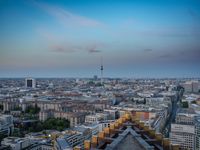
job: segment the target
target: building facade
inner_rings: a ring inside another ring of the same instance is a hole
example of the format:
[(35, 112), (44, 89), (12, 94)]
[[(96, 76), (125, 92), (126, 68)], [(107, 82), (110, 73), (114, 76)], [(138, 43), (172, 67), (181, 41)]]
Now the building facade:
[(35, 88), (36, 86), (36, 80), (32, 78), (26, 78), (25, 81), (25, 87), (28, 88)]
[(170, 140), (172, 144), (179, 144), (181, 148), (181, 149), (186, 150), (195, 150), (196, 142), (195, 130), (195, 126), (193, 125), (174, 124), (171, 124)]

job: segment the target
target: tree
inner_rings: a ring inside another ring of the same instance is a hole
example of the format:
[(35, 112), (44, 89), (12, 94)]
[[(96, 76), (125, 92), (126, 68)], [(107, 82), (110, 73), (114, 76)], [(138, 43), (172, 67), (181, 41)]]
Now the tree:
[(70, 123), (67, 119), (63, 118), (50, 118), (46, 120), (47, 121), (41, 122), (42, 121), (35, 122), (27, 129), (24, 130), (28, 130), (30, 132), (39, 132), (45, 130), (50, 130), (55, 129), (60, 131), (64, 131), (63, 130), (70, 127)]
[(28, 106), (25, 111), (25, 113), (36, 114), (38, 114), (40, 111), (40, 109), (36, 104), (34, 108), (33, 106)]
[(95, 86), (99, 87), (103, 85), (99, 82), (98, 83), (97, 82)]
[(0, 133), (0, 144), (1, 142), (6, 136), (7, 135), (3, 135), (5, 134)]
[(55, 129), (61, 131), (65, 129), (65, 128), (69, 128), (70, 124), (70, 123), (67, 119), (63, 118), (51, 118), (47, 119), (46, 121), (44, 121), (43, 125), (44, 123), (44, 129)]
[(17, 106), (14, 108), (14, 111), (21, 111), (23, 109), (21, 107)]
[(35, 127), (35, 131), (38, 132), (44, 130), (43, 125), (43, 123), (42, 122), (38, 122)]
[(96, 84), (92, 81), (89, 81), (88, 84), (89, 85), (93, 85)]
[(190, 103), (194, 104), (198, 103), (194, 100)]
[(146, 98), (144, 98), (144, 104), (146, 104)]
[(177, 91), (184, 90), (184, 87), (183, 87), (179, 85), (177, 87)]
[(181, 103), (183, 109), (184, 108), (188, 108), (189, 106), (187, 101), (185, 101)]
[(3, 106), (4, 105), (0, 104), (0, 110), (3, 110)]

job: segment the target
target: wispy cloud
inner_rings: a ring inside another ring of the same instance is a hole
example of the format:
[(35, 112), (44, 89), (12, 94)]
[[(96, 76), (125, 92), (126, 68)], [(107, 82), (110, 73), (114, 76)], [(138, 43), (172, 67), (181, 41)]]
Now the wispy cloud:
[(87, 52), (92, 54), (95, 53), (100, 53), (103, 51), (99, 49), (102, 47), (100, 46), (101, 44), (94, 43), (94, 44), (83, 43), (78, 45), (68, 44), (52, 45), (50, 47), (50, 52), (61, 53), (66, 53), (81, 52)]
[(39, 2), (35, 1), (33, 1), (33, 4), (38, 7), (40, 8), (50, 15), (56, 18), (58, 21), (66, 26), (70, 26), (87, 27), (100, 27), (104, 26), (104, 24), (100, 22), (93, 19), (91, 19), (87, 17), (78, 15), (69, 11), (58, 6), (55, 6), (44, 3)]
[(76, 50), (72, 47), (67, 47), (60, 45), (52, 45), (51, 48), (50, 52), (51, 50), (51, 52), (62, 53), (69, 53), (76, 52)]
[(101, 44), (93, 43), (95, 44), (91, 44), (87, 46), (86, 47), (86, 51), (88, 51), (90, 53), (99, 53), (103, 51), (99, 50), (99, 48), (103, 45)]
[(67, 41), (67, 39), (65, 39), (64, 42), (60, 42), (64, 40), (63, 39), (64, 38), (57, 36), (50, 31), (42, 27), (42, 28), (37, 29), (36, 31), (38, 32), (41, 37), (43, 41), (43, 43), (47, 48), (49, 52), (62, 53), (70, 53), (79, 51), (83, 48), (78, 43), (74, 44), (71, 42)]
[(197, 35), (199, 36), (200, 34), (199, 32), (195, 33), (193, 33), (186, 31), (178, 29), (164, 29), (160, 30), (152, 29), (153, 30), (140, 31), (136, 31), (137, 34), (145, 36), (149, 36), (162, 37), (188, 37), (192, 36)]
[(186, 49), (173, 51), (170, 51), (166, 53), (158, 55), (157, 57), (156, 55), (156, 59), (158, 59), (158, 61), (162, 61), (175, 62), (175, 63), (178, 62), (183, 62), (181, 63), (190, 62), (198, 62), (199, 64), (200, 50), (198, 49), (196, 49), (192, 47), (190, 49)]
[(199, 57), (200, 59), (200, 51), (199, 47), (195, 48), (193, 47), (192, 46), (190, 50), (181, 50), (178, 54), (177, 52), (177, 56), (180, 56), (192, 59), (194, 59), (192, 60), (196, 59), (200, 61)]
[(44, 30), (40, 29), (39, 31), (38, 29), (39, 34), (41, 35), (44, 40), (44, 43), (47, 47), (49, 51), (49, 52), (62, 53), (68, 53), (81, 52), (96, 53), (100, 53), (103, 51), (99, 49), (101, 49), (106, 46), (105, 45), (105, 44), (98, 42), (91, 41), (89, 42), (80, 43), (78, 42), (74, 43), (66, 40), (66, 38), (64, 42), (59, 41), (60, 38), (54, 35), (49, 31)]
[(102, 51), (100, 50), (92, 49), (87, 52), (91, 53), (100, 53)]
[(154, 50), (152, 49), (148, 48), (150, 49), (144, 49), (144, 52), (152, 52)]
[(77, 48), (73, 46), (69, 47), (62, 45), (53, 45), (52, 47), (51, 45), (50, 52), (61, 53), (66, 53), (81, 52), (87, 52), (92, 54), (93, 53), (101, 53), (102, 51), (98, 49), (88, 49), (83, 47), (81, 48)]

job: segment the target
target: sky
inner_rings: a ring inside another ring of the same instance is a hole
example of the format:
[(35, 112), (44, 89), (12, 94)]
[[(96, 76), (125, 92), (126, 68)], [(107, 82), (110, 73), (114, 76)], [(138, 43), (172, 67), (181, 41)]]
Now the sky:
[(104, 67), (104, 77), (128, 77), (132, 78), (151, 77), (200, 77), (200, 0), (64, 0), (0, 0), (0, 77), (92, 77), (94, 74), (100, 76), (101, 57)]

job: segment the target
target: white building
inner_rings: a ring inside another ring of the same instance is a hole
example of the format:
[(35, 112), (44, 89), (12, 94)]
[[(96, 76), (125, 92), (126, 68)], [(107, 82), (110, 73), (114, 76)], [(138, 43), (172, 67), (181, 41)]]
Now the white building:
[(73, 147), (77, 146), (77, 145), (81, 147), (83, 147), (84, 141), (85, 140), (90, 139), (92, 137), (92, 133), (90, 129), (81, 127), (79, 126), (80, 127), (76, 127), (69, 130), (63, 131), (63, 135), (56, 139), (56, 143), (55, 145), (57, 150), (64, 150), (62, 149), (66, 150), (73, 149)]
[(196, 149), (199, 150), (200, 148), (200, 116), (196, 117), (195, 118), (195, 126), (196, 140)]
[(196, 143), (195, 134), (195, 126), (193, 125), (176, 124), (171, 124), (170, 140), (172, 144), (179, 144), (181, 147), (181, 149), (186, 150), (195, 150), (195, 141)]
[(176, 123), (180, 124), (193, 125), (194, 123), (194, 118), (196, 115), (197, 114), (187, 113), (178, 113), (176, 117)]
[(99, 132), (99, 123), (94, 123), (92, 124), (84, 124), (79, 127), (81, 127), (86, 128), (91, 130), (92, 134), (93, 135), (97, 135)]
[(99, 123), (99, 133), (101, 130), (102, 132), (105, 127), (110, 127), (111, 122), (112, 123), (114, 123), (115, 120), (106, 120), (108, 121), (103, 121)]
[(11, 147), (12, 150), (21, 150), (26, 148), (31, 145), (31, 143), (29, 139), (27, 138), (12, 137), (7, 137), (6, 139), (5, 137), (1, 143), (2, 145), (6, 145)]
[(189, 92), (197, 93), (199, 90), (199, 82), (197, 81), (188, 81), (184, 83), (183, 86), (185, 90), (185, 92), (191, 93)]
[(85, 116), (85, 123), (96, 123), (100, 121), (107, 120), (108, 118), (108, 114), (104, 113), (97, 113), (93, 115), (89, 115)]
[(193, 81), (192, 84), (192, 90), (194, 93), (198, 93), (199, 91), (199, 82), (197, 81)]
[(104, 113), (105, 112), (109, 114), (109, 118), (112, 119), (117, 119), (118, 115), (118, 110), (112, 109), (104, 109)]

